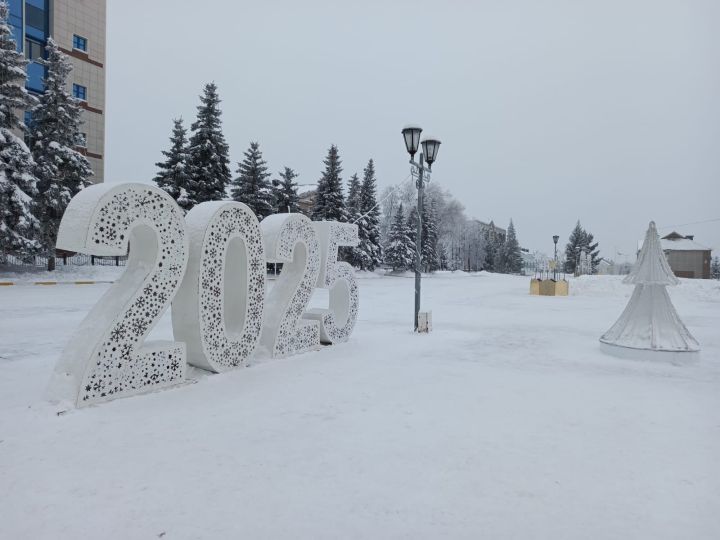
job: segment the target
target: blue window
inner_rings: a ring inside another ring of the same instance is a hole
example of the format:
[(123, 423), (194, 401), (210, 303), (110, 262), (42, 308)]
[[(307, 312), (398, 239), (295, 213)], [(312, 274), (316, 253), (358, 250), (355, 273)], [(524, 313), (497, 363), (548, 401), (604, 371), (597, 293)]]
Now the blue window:
[(30, 39), (26, 39), (25, 50), (25, 55), (27, 59), (31, 61), (35, 61), (44, 58), (44, 44), (34, 40)]
[(83, 101), (87, 101), (87, 88), (84, 86), (77, 84), (73, 84), (73, 93), (74, 97)]
[(17, 46), (17, 51), (22, 52), (24, 39), (23, 32), (23, 10), (24, 0), (10, 0), (9, 5), (10, 10), (9, 13), (9, 23), (11, 27), (12, 34)]
[(36, 92), (41, 93), (45, 90), (44, 81), (46, 74), (45, 67), (36, 62), (32, 62), (27, 65), (27, 76), (26, 85), (27, 89)]
[(25, 27), (26, 35), (44, 42), (47, 38), (49, 33), (49, 15), (48, 0), (26, 0), (25, 5)]
[(24, 122), (27, 127), (30, 128), (32, 124), (32, 115), (31, 111), (25, 111), (24, 116)]
[(87, 52), (87, 38), (85, 38), (74, 33), (73, 38), (73, 48), (79, 50)]

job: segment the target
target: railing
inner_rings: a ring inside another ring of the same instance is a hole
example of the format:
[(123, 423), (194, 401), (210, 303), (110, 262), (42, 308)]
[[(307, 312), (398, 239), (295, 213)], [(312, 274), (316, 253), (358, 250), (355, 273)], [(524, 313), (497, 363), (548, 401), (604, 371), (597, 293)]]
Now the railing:
[[(77, 253), (73, 255), (57, 256), (55, 259), (56, 266), (125, 266), (127, 262), (127, 256), (122, 256), (104, 257)], [(30, 256), (20, 257), (13, 255), (0, 253), (0, 265), (30, 267), (47, 268), (48, 264), (48, 257), (44, 256)]]

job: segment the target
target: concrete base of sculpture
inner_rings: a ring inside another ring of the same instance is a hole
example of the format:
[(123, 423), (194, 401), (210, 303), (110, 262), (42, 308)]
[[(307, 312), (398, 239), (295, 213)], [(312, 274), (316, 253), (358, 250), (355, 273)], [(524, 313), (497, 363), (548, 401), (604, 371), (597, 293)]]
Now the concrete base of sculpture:
[(569, 290), (569, 283), (565, 280), (556, 281), (551, 279), (544, 280), (532, 279), (530, 285), (530, 295), (553, 296), (568, 296)]
[(685, 365), (689, 361), (699, 360), (700, 356), (700, 351), (669, 351), (665, 350), (636, 348), (614, 345), (600, 341), (600, 348), (603, 353), (619, 358), (646, 361), (664, 361), (672, 364)]

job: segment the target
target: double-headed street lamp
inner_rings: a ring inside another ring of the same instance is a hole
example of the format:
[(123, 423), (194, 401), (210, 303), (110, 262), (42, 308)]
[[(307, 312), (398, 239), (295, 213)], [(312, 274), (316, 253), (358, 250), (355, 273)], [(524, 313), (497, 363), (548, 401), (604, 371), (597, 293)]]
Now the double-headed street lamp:
[[(441, 141), (431, 137), (427, 137), (420, 142), (421, 128), (415, 125), (407, 125), (402, 131), (407, 151), (410, 155), (411, 173), (416, 179), (416, 185), (418, 193), (415, 269), (415, 296), (414, 319), (414, 330), (418, 332), (420, 305), (421, 283), (422, 227), (422, 212), (424, 201), (424, 183), (430, 181), (431, 166), (435, 162)], [(418, 162), (413, 159), (421, 143), (422, 149)], [(424, 166), (423, 160), (427, 163), (427, 167)]]

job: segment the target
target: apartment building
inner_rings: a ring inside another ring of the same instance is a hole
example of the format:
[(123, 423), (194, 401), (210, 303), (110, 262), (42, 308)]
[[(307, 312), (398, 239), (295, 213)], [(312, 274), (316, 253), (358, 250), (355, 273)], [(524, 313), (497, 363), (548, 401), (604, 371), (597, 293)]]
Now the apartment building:
[(9, 0), (11, 26), (19, 49), (29, 59), (27, 85), (28, 90), (37, 94), (42, 93), (45, 70), (36, 60), (42, 58), (48, 37), (52, 36), (62, 51), (69, 56), (74, 67), (67, 89), (80, 100), (84, 109), (83, 144), (77, 149), (87, 156), (94, 172), (93, 181), (97, 183), (104, 180), (105, 130), (105, 68), (106, 46), (106, 0)]

